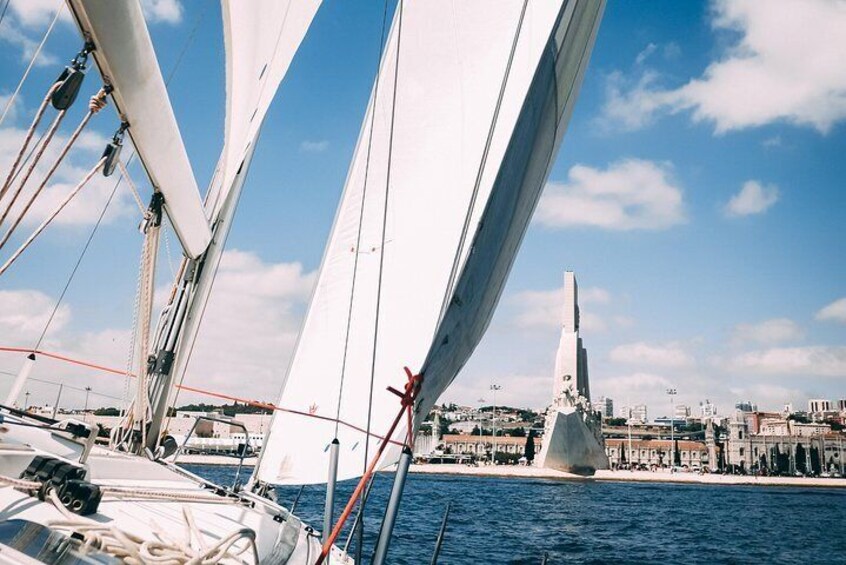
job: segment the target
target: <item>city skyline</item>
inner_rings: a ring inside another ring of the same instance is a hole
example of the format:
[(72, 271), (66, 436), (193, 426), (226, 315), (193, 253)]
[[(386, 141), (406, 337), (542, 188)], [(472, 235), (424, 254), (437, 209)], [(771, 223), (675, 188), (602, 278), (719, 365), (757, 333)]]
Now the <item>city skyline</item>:
[[(537, 407), (548, 405), (555, 351), (561, 323), (561, 272), (574, 269), (580, 281), (581, 331), (588, 346), (592, 395), (612, 397), (616, 403), (670, 407), (664, 390), (677, 388), (677, 402), (693, 406), (709, 397), (723, 412), (745, 398), (772, 409), (817, 398), (841, 399), (846, 368), (846, 236), (844, 178), (846, 72), (839, 61), (844, 49), (843, 17), (823, 2), (764, 5), (730, 0), (712, 3), (609, 4), (570, 129), (488, 335), (441, 402), (473, 403), (496, 381), (500, 404)], [(323, 5), (268, 118), (186, 383), (257, 399), (274, 401), (287, 365), (344, 180), (378, 57), (381, 7), (350, 2)], [(43, 347), (121, 369), (125, 364), (140, 242), (132, 196), (124, 189), (119, 194), (53, 322)], [(200, 184), (208, 183), (222, 137), (223, 101), (219, 5), (150, 0), (144, 5), (165, 76), (181, 61), (168, 89)], [(36, 341), (112, 186), (98, 182), (91, 187), (91, 206), (76, 206), (3, 280), (0, 289), (0, 346), (29, 346)], [(79, 46), (79, 39), (64, 15), (0, 133), (0, 164), (4, 169), (44, 87)], [(9, 82), (0, 85), (0, 103), (9, 94), (49, 21), (56, 1), (12, 2), (0, 27), (0, 68)], [(33, 375), (36, 379), (67, 382), (66, 402), (82, 407), (85, 386), (120, 399), (124, 381), (44, 362)], [(59, 174), (58, 195), (97, 157), (117, 122), (109, 107)], [(788, 53), (768, 14), (776, 13), (818, 33), (791, 42)], [(159, 266), (159, 296), (166, 291), (177, 249), (172, 232)], [(34, 381), (29, 388), (42, 405), (55, 399), (56, 386)], [(22, 358), (0, 353), (0, 372), (16, 373)], [(85, 84), (86, 93), (100, 86), (93, 70)], [(801, 65), (813, 55), (819, 65)]]

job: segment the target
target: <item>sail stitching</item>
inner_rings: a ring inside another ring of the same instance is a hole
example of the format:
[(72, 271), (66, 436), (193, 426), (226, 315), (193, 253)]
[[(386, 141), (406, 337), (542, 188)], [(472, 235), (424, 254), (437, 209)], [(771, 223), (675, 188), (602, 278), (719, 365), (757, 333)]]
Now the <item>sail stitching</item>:
[(458, 243), (452, 267), (442, 303), (440, 317), (441, 321), (444, 316), (453, 292), (458, 270), (476, 202), (481, 185), (482, 177), (484, 173), (499, 115), (502, 105), (508, 80), (513, 63), (527, 8), (528, 0), (524, 0), (512, 43), (508, 60), (506, 65), (494, 111), (483, 151), (474, 186), (468, 206), (461, 234)]

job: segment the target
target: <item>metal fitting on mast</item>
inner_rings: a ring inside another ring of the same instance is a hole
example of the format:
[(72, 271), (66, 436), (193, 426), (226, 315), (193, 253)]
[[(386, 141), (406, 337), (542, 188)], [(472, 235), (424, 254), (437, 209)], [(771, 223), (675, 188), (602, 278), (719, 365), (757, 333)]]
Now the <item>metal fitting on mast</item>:
[(89, 54), (95, 50), (95, 44), (88, 39), (85, 43), (83, 47), (72, 60), (69, 66), (64, 69), (55, 82), (60, 84), (51, 95), (51, 102), (54, 108), (58, 110), (66, 110), (74, 103), (84, 79)]
[(112, 140), (106, 146), (101, 157), (105, 159), (102, 170), (105, 177), (111, 176), (117, 166), (123, 144), (123, 140), (125, 133), (129, 126), (129, 122), (123, 122), (113, 136)]

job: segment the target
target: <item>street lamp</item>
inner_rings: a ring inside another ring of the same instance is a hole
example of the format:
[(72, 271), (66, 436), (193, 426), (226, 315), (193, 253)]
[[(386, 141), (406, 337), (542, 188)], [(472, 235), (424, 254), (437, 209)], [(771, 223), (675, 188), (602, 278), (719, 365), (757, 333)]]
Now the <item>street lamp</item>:
[(492, 464), (496, 464), (495, 458), (496, 454), (496, 412), (496, 395), (497, 391), (501, 390), (502, 386), (495, 384), (491, 384), (490, 389), (493, 394), (492, 421), (492, 435), (493, 433), (492, 446), (493, 448), (491, 460)]
[(674, 388), (670, 388), (666, 390), (670, 401), (670, 418), (671, 438), (670, 453), (671, 451), (670, 460), (670, 467), (671, 473), (675, 463), (675, 455), (674, 432), (674, 403), (673, 399), (676, 394), (677, 396), (677, 390)]
[(86, 421), (87, 423), (88, 413), (89, 399), (89, 395), (91, 391), (92, 390), (90, 386), (86, 386), (84, 390), (85, 390), (85, 394), (84, 417), (84, 421)]
[[(482, 407), (485, 401), (484, 397), (478, 399), (479, 405), (479, 427), (480, 441), (479, 445), (484, 452), (483, 426)], [(477, 455), (479, 450), (477, 449)]]

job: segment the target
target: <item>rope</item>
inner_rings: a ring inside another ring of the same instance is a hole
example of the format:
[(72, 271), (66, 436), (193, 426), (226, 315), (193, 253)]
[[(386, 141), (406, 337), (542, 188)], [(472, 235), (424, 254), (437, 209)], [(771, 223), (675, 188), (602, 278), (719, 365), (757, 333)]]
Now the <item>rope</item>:
[(136, 203), (143, 217), (146, 217), (147, 211), (145, 207), (135, 184), (132, 180), (126, 167), (122, 160), (118, 159), (117, 164), (122, 176), (126, 181), (130, 189)]
[[(168, 564), (213, 565), (224, 561), (246, 563), (240, 556), (252, 549), (252, 563), (259, 563), (254, 530), (247, 528), (238, 529), (209, 546), (194, 519), (190, 507), (186, 506), (182, 508), (187, 539), (179, 540), (153, 522), (150, 526), (156, 539), (146, 539), (106, 523), (102, 523), (71, 513), (62, 503), (54, 489), (49, 492), (49, 500), (62, 515), (62, 519), (47, 521), (49, 527), (66, 530), (81, 537), (84, 547), (93, 547), (121, 559), (129, 565), (142, 565), (154, 563)], [(235, 545), (243, 541), (247, 541), (240, 549)]]
[[(346, 328), (337, 406), (336, 418), (340, 420), (340, 415), (346, 371), (346, 366), (356, 283), (359, 258), (359, 251), (363, 226), (363, 221), (367, 190), (373, 135), (373, 127), (375, 119), (381, 72), (381, 64), (378, 64), (376, 73), (373, 100), (373, 106), (371, 110), (370, 129), (368, 137), (367, 151), (357, 234), (354, 250), (354, 261)], [(382, 25), (379, 44), (381, 53), (385, 39), (388, 5), (387, 0), (384, 4)], [(335, 436), (337, 439), (338, 429), (337, 423), (335, 429)]]
[[(275, 405), (245, 398), (206, 390), (187, 385), (180, 384), (174, 386), (178, 389), (215, 398), (244, 404), (272, 411), (280, 411), (299, 416), (307, 417), (335, 423), (336, 419), (330, 417)], [(76, 365), (97, 370), (109, 374), (135, 378), (134, 374), (124, 371), (76, 359), (60, 354), (29, 348), (0, 346), (0, 352), (33, 354), (43, 356)], [(344, 420), (336, 420), (341, 425), (364, 434), (368, 434), (367, 430)], [(386, 440), (384, 436), (372, 432), (368, 435), (379, 440)], [(387, 440), (398, 446), (404, 446), (402, 442)]]
[[(19, 94), (29, 74), (35, 65), (40, 53), (60, 16), (65, 4), (64, 0), (60, 2), (53, 19), (40, 43), (34, 53), (14, 92), (7, 101), (1, 116), (0, 117), (0, 126), (3, 123), (15, 100)], [(0, 15), (0, 22), (1, 22), (11, 1), (12, 0), (8, 0), (3, 10), (3, 15)]]
[[(0, 189), (0, 200), (5, 196), (12, 183), (16, 179), (18, 170), (22, 159), (49, 104), (52, 96), (56, 89), (62, 84), (56, 81), (51, 87), (42, 101), (24, 138), (24, 142), (9, 171), (3, 185)], [(3, 217), (4, 219), (7, 212), (4, 212)], [(0, 224), (2, 224), (2, 219), (0, 219)], [(11, 208), (11, 202), (8, 207)]]
[(0, 475), (0, 484), (11, 487), (30, 491), (38, 490), (41, 486), (41, 483), (37, 481), (32, 481), (5, 476)]
[[(7, 231), (0, 243), (0, 249), (2, 249), (31, 207), (61, 163), (88, 123), (93, 115), (97, 113), (107, 105), (107, 92), (105, 87), (99, 90), (89, 101), (89, 109), (81, 122), (66, 143), (57, 159), (48, 171), (44, 179), (34, 192), (14, 222)], [(12, 207), (21, 191), (27, 182), (39, 159), (40, 153), (30, 167), (20, 184), (3, 216), (0, 220), (0, 225)], [(52, 138), (55, 128), (50, 133), (42, 146), (41, 153), (46, 147)], [(60, 111), (54, 124), (57, 126), (65, 114), (64, 110)]]
[(65, 198), (58, 206), (38, 227), (29, 237), (11, 256), (0, 268), (0, 275), (1, 277), (12, 264), (46, 228), (65, 207), (81, 190), (102, 167), (105, 163), (106, 157), (102, 157), (98, 162), (81, 181)]
[[(381, 457), (388, 445), (389, 441), (383, 441), (358, 483), (345, 508), (341, 514), (331, 533), (324, 542), (321, 554), (314, 565), (321, 565), (328, 556), (334, 543), (340, 534), (343, 527), (357, 501), (361, 496)], [(411, 418), (411, 411), (419, 392), (423, 377), (419, 375), (413, 375), (409, 369), (405, 368), (408, 379), (402, 393), (388, 387), (390, 391), (401, 396), (401, 406), (385, 437), (391, 438), (403, 416), (406, 412)]]
[(503, 75), (497, 100), (489, 128), (481, 159), (458, 244), (442, 304), (440, 318), (444, 316), (450, 300), (458, 272), (461, 259), (482, 179), (504, 97), (505, 91), (512, 67), (528, 4), (528, 0), (524, 0), (505, 70)]

